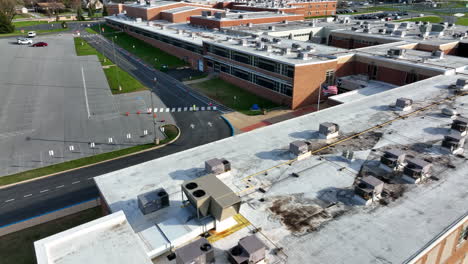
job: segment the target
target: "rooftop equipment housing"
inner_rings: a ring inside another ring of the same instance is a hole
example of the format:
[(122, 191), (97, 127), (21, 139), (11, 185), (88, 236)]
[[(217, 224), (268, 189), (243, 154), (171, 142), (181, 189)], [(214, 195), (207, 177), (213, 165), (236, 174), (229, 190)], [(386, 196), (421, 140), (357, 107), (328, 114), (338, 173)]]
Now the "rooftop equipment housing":
[(381, 198), (381, 194), (383, 190), (384, 186), (384, 184), (385, 183), (373, 176), (367, 176), (361, 179), (360, 179), (355, 187), (355, 199), (359, 200), (363, 200), (363, 202), (367, 205)]
[(461, 79), (457, 79), (455, 86), (456, 89), (461, 91), (466, 90), (468, 89), (468, 81), (467, 79), (463, 79), (459, 78)]
[(338, 136), (339, 132), (339, 125), (334, 123), (328, 122), (324, 122), (319, 125), (319, 132), (320, 136), (325, 138), (328, 139), (334, 138)]
[(394, 48), (387, 50), (387, 56), (389, 57), (393, 57), (398, 58), (403, 57), (406, 52), (406, 50), (404, 49)]
[(216, 174), (221, 174), (225, 172), (227, 172), (231, 170), (231, 165), (229, 161), (223, 158), (219, 159), (217, 158), (216, 158), (206, 161), (205, 162), (205, 170), (207, 173)]
[(141, 194), (137, 196), (138, 204), (138, 206), (141, 211), (144, 215), (146, 215), (164, 208), (169, 206), (169, 196), (167, 192), (162, 188), (158, 188), (158, 189)]
[(406, 164), (403, 171), (403, 176), (402, 178), (407, 181), (413, 183), (418, 183), (422, 180), (429, 177), (432, 164), (421, 159), (415, 158), (411, 158), (406, 160)]
[(395, 171), (399, 170), (403, 168), (406, 156), (406, 154), (402, 151), (395, 149), (391, 149), (386, 151), (385, 151), (380, 160), (381, 164), (381, 168), (391, 171)]
[(175, 251), (176, 259), (176, 264), (204, 264), (215, 263), (214, 249), (213, 248), (206, 238), (199, 238), (199, 239), (188, 244), (180, 248)]
[(258, 263), (265, 260), (265, 251), (266, 247), (264, 243), (255, 235), (251, 235), (243, 238), (239, 240), (238, 245), (232, 248), (228, 252), (228, 259), (230, 263), (235, 264), (254, 263)]
[(459, 116), (455, 118), (452, 123), (451, 128), (452, 129), (461, 133), (462, 136), (464, 136), (467, 134), (468, 126), (468, 118), (460, 116)]
[(297, 160), (300, 160), (310, 156), (311, 154), (311, 143), (307, 141), (298, 140), (290, 143), (289, 147), (289, 151), (295, 156), (297, 157)]
[(403, 111), (407, 111), (411, 110), (413, 102), (413, 100), (406, 98), (398, 98), (395, 105), (396, 108)]
[(465, 137), (461, 135), (462, 134), (456, 131), (451, 131), (449, 134), (444, 136), (444, 140), (442, 142), (442, 147), (448, 149), (451, 153), (456, 154), (463, 153), (463, 149), (465, 142)]
[(239, 213), (241, 202), (240, 198), (227, 186), (219, 179), (214, 175), (210, 174), (210, 175), (203, 176), (193, 180), (185, 181), (182, 185), (182, 190), (191, 204), (194, 206), (197, 212), (197, 217), (199, 218), (211, 215), (213, 217), (218, 221), (222, 221), (231, 217)]

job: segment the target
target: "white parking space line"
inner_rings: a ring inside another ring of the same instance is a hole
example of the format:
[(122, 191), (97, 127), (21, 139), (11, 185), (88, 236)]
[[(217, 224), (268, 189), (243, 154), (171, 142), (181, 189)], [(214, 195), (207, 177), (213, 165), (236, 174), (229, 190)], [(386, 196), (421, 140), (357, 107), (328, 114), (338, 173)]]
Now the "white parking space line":
[(176, 108), (172, 108), (171, 111), (171, 112), (175, 112), (176, 110)]
[(201, 111), (205, 111), (205, 107), (201, 107)]
[(154, 113), (158, 112), (158, 108), (154, 108)]
[(16, 200), (14, 199), (10, 199), (8, 200), (4, 201), (6, 202), (10, 202)]
[(170, 110), (170, 108), (166, 108), (166, 112), (169, 112)]
[(39, 192), (42, 193), (49, 191), (50, 190), (46, 189), (41, 191)]
[(181, 107), (177, 108), (177, 112), (181, 112), (183, 110), (180, 108)]
[(76, 182), (72, 182), (72, 184), (76, 184), (81, 182), (79, 181), (74, 181)]
[(90, 114), (89, 105), (87, 94), (86, 83), (84, 73), (83, 67), (81, 67), (82, 76), (84, 92), (86, 107), (88, 118), (88, 119), (90, 118)]
[(57, 189), (60, 188), (64, 187), (64, 185), (61, 185), (56, 187)]
[(32, 194), (28, 194), (24, 196), (25, 198), (28, 197), (32, 196)]

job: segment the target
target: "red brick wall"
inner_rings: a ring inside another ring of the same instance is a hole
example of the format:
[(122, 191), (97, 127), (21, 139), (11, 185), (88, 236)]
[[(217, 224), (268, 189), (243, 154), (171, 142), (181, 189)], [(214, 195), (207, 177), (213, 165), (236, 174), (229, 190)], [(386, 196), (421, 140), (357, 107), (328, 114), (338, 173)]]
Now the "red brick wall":
[(329, 44), (330, 46), (342, 48), (348, 49), (352, 48), (350, 46), (350, 40), (346, 39), (342, 40), (343, 39), (337, 39), (332, 37), (331, 40), (331, 42)]
[(299, 108), (308, 105), (314, 104), (317, 102), (319, 90), (320, 87), (325, 80), (327, 70), (334, 70), (337, 68), (337, 64), (336, 60), (331, 62), (326, 62), (322, 63), (303, 66), (299, 66), (295, 67), (294, 79), (293, 98), (292, 109)]
[(121, 4), (108, 4), (107, 7), (108, 14), (111, 15), (118, 14), (122, 12), (123, 10), (123, 5)]
[(220, 78), (228, 82), (238, 86), (243, 89), (274, 102), (278, 104), (286, 105), (291, 106), (291, 98), (287, 96), (277, 93), (266, 88), (261, 86), (259, 86), (250, 82), (222, 72), (220, 72), (219, 75)]
[(170, 22), (177, 23), (181, 23), (186, 22), (188, 21), (190, 16), (199, 16), (203, 13), (201, 12), (205, 10), (215, 12), (211, 9), (204, 8), (200, 8), (198, 9), (190, 10), (188, 11), (175, 13), (171, 13), (161, 12), (161, 19), (166, 20)]
[(127, 31), (128, 34), (133, 36), (150, 44), (170, 54), (182, 59), (188, 59), (188, 63), (190, 64), (192, 68), (197, 69), (198, 69), (198, 60), (201, 59), (203, 60), (203, 55), (191, 52), (185, 49), (177, 47), (157, 40), (140, 35), (132, 32)]
[(208, 18), (200, 17), (190, 17), (190, 24), (197, 25), (206, 26), (209, 28), (232, 27), (231, 26), (247, 25), (249, 23), (257, 24), (270, 23), (286, 21), (297, 21), (305, 19), (303, 16), (299, 16), (295, 15), (295, 16), (280, 17), (258, 18), (257, 19), (251, 18), (234, 20), (222, 21), (212, 20)]

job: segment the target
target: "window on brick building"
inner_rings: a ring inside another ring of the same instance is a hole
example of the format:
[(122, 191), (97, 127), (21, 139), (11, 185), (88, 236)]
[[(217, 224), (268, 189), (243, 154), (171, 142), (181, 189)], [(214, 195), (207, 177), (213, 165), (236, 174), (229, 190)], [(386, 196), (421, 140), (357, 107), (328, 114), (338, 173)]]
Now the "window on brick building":
[(334, 85), (335, 83), (335, 71), (333, 70), (328, 70), (326, 73), (326, 77), (325, 84), (330, 85)]
[(464, 242), (468, 240), (468, 226), (465, 227), (461, 230), (460, 235), (458, 241), (458, 245), (460, 245)]
[(309, 17), (312, 13), (310, 12), (308, 12)]
[(368, 73), (369, 79), (374, 80), (377, 78), (378, 67), (376, 65), (372, 64), (371, 64), (369, 65), (368, 66)]
[(405, 83), (406, 84), (408, 84), (413, 83), (417, 81), (418, 81), (418, 75), (414, 72), (409, 72), (406, 74)]

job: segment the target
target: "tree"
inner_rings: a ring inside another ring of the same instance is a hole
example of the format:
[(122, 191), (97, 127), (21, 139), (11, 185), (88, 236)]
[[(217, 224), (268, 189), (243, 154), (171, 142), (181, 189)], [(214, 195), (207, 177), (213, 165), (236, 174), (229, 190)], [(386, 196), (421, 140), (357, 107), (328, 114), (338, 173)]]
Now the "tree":
[(14, 18), (15, 14), (15, 6), (18, 2), (15, 0), (0, 0), (0, 33), (9, 33), (13, 32), (15, 28), (13, 24), (12, 23), (12, 19)]
[(108, 16), (107, 6), (105, 5), (104, 4), (102, 12), (102, 16)]
[(91, 18), (94, 16), (95, 12), (95, 4), (90, 2), (88, 8), (88, 17)]
[(77, 10), (77, 14), (76, 19), (79, 21), (84, 21), (85, 19), (83, 15), (83, 11), (80, 6), (79, 8), (78, 6)]

